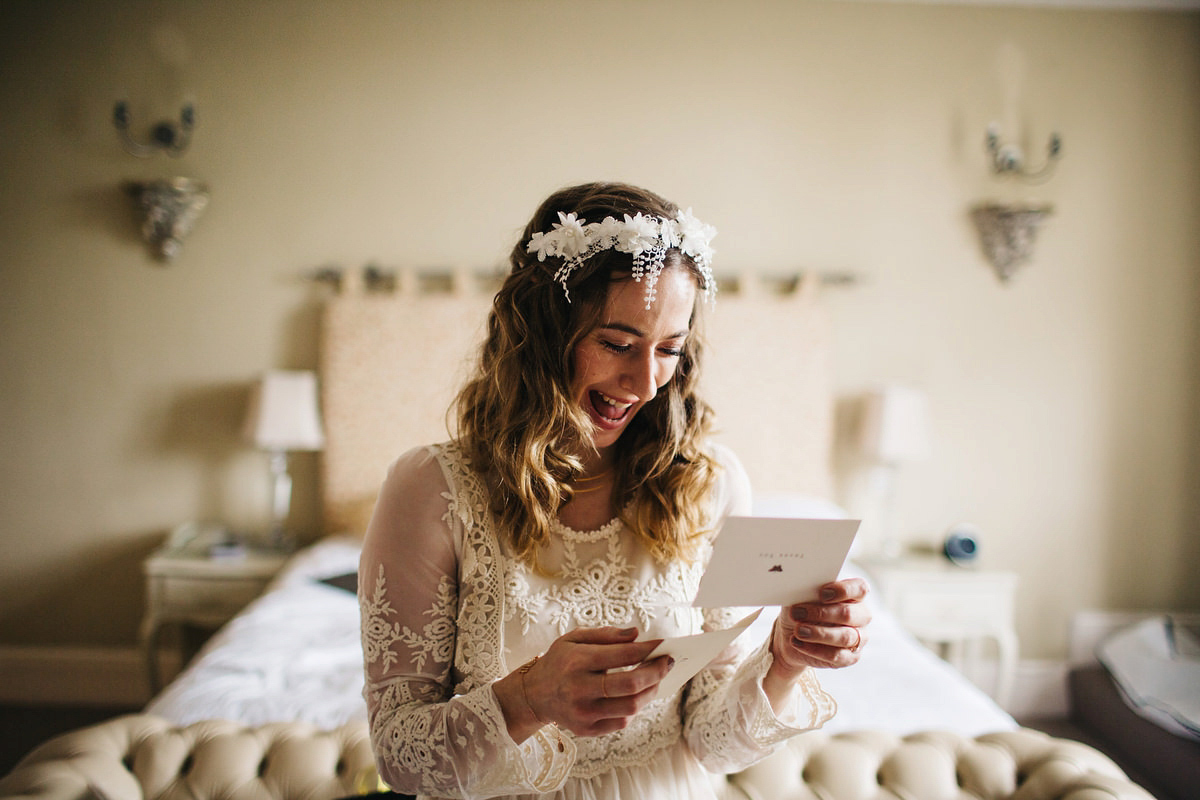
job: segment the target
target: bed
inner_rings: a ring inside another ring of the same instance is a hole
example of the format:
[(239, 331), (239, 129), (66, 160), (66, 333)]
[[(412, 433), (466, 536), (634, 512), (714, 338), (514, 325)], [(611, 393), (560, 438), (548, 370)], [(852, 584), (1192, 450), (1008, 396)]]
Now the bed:
[[(127, 787), (132, 772), (141, 784), (122, 796), (335, 796), (355, 784), (345, 772), (369, 756), (355, 585), (361, 535), (387, 464), (409, 447), (445, 439), (445, 409), (469, 362), (490, 298), (487, 282), (460, 275), (438, 283), (407, 274), (394, 294), (349, 289), (328, 298), (322, 319), (320, 372), (327, 445), (322, 457), (321, 489), (327, 535), (296, 552), (265, 592), (211, 638), (187, 667), (149, 703), (142, 714), (85, 742), (80, 738), (33, 754), (52, 763), (100, 748), (115, 775), (109, 785)], [(885, 796), (1008, 797), (1022, 784), (1023, 797), (1146, 797), (1096, 751), (1022, 730), (990, 697), (904, 631), (872, 594), (870, 640), (858, 665), (820, 675), (840, 709), (831, 722), (729, 783), (728, 797), (803, 797), (848, 798)], [(723, 422), (718, 437), (738, 452), (772, 516), (837, 516), (843, 513), (831, 500), (834, 405), (829, 362), (829, 325), (815, 280), (789, 282), (781, 292), (757, 282), (724, 283), (707, 331), (710, 345), (705, 387)], [(69, 788), (38, 796), (76, 797), (93, 790), (98, 781), (91, 766), (66, 779), (63, 769), (46, 773)], [(231, 767), (227, 739), (254, 753)], [(301, 779), (295, 772), (325, 763), (323, 775)], [(158, 765), (138, 773), (140, 747), (154, 749), (144, 762)], [(285, 758), (272, 755), (282, 742), (291, 749)], [(743, 635), (762, 636), (768, 620)], [(846, 573), (864, 575), (851, 560)], [(202, 771), (207, 789), (196, 788)]]
[[(387, 464), (407, 447), (445, 439), (444, 412), (466, 369), (488, 307), (487, 291), (460, 275), (441, 291), (422, 288), (422, 281), (402, 281), (398, 294), (350, 292), (328, 298), (323, 315), (321, 369), (322, 397), (328, 444), (323, 455), (322, 492), (329, 536), (298, 552), (264, 594), (216, 634), (187, 669), (149, 704), (145, 711), (182, 724), (218, 717), (256, 724), (301, 720), (328, 728), (365, 718), (354, 574), (358, 558), (358, 540)], [(746, 284), (726, 286), (707, 321), (710, 359), (705, 386), (723, 421), (719, 436), (740, 454), (758, 494), (774, 516), (838, 516), (842, 511), (830, 501), (833, 406), (828, 352), (829, 332), (818, 285), (806, 281), (786, 291), (752, 290)], [(1017, 728), (1014, 720), (964, 677), (907, 634), (872, 596), (871, 643), (855, 668), (821, 675), (840, 708), (829, 730), (877, 729), (900, 735), (937, 728), (969, 736)], [(764, 347), (762, 342), (783, 340), (800, 346)], [(779, 420), (772, 427), (754, 423), (764, 418)], [(866, 576), (851, 562), (847, 572)]]
[[(193, 662), (146, 707), (146, 712), (182, 724), (215, 718), (231, 719), (254, 725), (299, 720), (329, 729), (367, 716), (362, 692), (362, 659), (358, 635), (358, 606), (353, 592), (359, 542), (352, 536), (331, 536), (298, 553), (264, 595), (223, 628), (206, 645)], [(950, 731), (966, 736), (1017, 728), (1015, 721), (972, 683), (905, 632), (879, 604), (871, 599), (873, 616), (870, 645), (854, 668), (821, 673), (821, 683), (838, 701), (838, 713), (825, 729), (832, 732), (869, 728), (901, 735), (932, 729)], [(862, 575), (853, 563), (846, 572)], [(745, 635), (762, 634), (761, 627)]]

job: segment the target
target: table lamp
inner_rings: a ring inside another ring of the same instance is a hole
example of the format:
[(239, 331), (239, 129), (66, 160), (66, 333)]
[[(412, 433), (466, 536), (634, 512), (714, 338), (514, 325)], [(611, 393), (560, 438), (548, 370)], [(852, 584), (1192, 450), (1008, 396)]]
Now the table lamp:
[(928, 408), (925, 394), (910, 387), (890, 385), (867, 393), (863, 398), (858, 449), (865, 462), (871, 465), (873, 486), (876, 494), (882, 495), (881, 534), (878, 554), (886, 558), (894, 558), (900, 555), (900, 544), (895, 532), (894, 505), (896, 475), (901, 465), (926, 459), (929, 455), (930, 446)]
[(315, 451), (323, 448), (324, 439), (317, 401), (317, 382), (314, 372), (271, 370), (264, 373), (253, 389), (248, 407), (243, 434), (245, 439), (270, 455), (271, 489), (271, 520), (268, 539), (271, 546), (280, 549), (289, 549), (294, 543), (286, 528), (291, 496), (292, 480), (287, 470), (287, 453), (291, 451)]

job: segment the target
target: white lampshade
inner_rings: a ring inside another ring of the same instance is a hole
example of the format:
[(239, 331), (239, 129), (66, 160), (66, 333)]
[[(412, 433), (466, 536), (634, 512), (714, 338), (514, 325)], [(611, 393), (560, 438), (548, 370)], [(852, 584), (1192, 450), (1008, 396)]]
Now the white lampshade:
[(862, 455), (869, 460), (883, 464), (897, 464), (927, 459), (930, 454), (929, 418), (927, 401), (924, 393), (909, 387), (891, 385), (868, 393), (863, 399), (859, 444)]
[(275, 451), (319, 450), (325, 445), (318, 407), (316, 376), (311, 371), (266, 371), (254, 388), (248, 407), (243, 436), (262, 450)]

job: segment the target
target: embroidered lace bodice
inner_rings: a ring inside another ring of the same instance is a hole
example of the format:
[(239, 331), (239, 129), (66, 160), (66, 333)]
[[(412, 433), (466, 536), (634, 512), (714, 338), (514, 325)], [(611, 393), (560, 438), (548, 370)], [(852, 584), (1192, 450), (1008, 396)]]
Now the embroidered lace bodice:
[[(673, 697), (659, 697), (623, 730), (597, 737), (574, 737), (549, 725), (519, 745), (512, 740), (491, 685), (574, 628), (636, 625), (646, 638), (686, 635), (729, 626), (738, 618), (737, 609), (700, 610), (690, 607), (704, 565), (658, 564), (617, 520), (594, 531), (575, 531), (560, 525), (543, 556), (542, 575), (506, 555), (491, 525), (484, 485), (454, 445), (411, 450), (391, 465), (364, 543), (359, 579), (366, 694), (373, 746), (382, 777), (396, 790), (432, 797), (471, 798), (556, 794), (565, 798), (713, 797), (712, 782), (705, 772), (730, 772), (760, 759), (797, 732), (821, 725), (836, 707), (809, 672), (797, 685), (785, 714), (775, 715), (760, 686), (771, 659), (764, 643), (738, 641)], [(748, 511), (749, 487), (741, 466), (727, 450), (715, 450), (724, 470), (713, 499), (713, 518)]]

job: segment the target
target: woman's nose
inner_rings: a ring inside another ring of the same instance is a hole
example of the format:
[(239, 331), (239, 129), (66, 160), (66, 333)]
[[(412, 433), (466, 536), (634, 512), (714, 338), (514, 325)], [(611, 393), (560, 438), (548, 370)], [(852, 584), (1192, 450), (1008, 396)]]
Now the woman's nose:
[(648, 402), (656, 396), (658, 390), (657, 367), (654, 356), (651, 354), (645, 357), (633, 359), (626, 372), (625, 388), (634, 393), (641, 402)]

